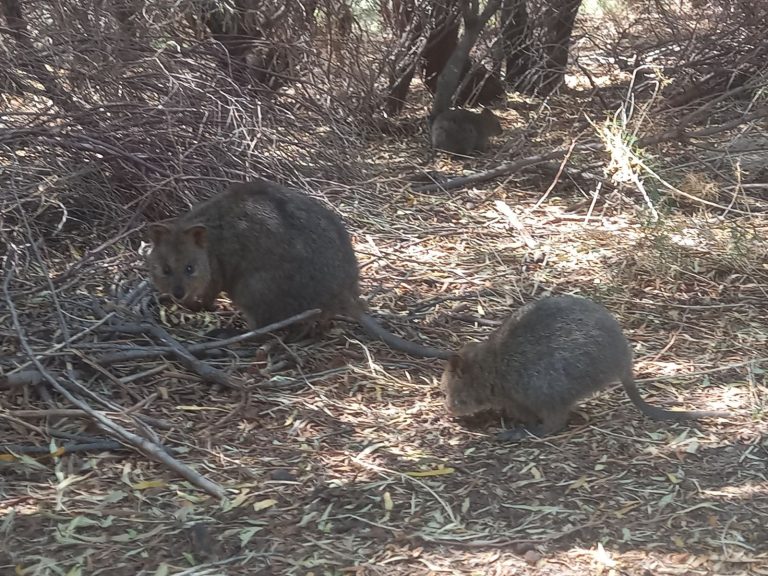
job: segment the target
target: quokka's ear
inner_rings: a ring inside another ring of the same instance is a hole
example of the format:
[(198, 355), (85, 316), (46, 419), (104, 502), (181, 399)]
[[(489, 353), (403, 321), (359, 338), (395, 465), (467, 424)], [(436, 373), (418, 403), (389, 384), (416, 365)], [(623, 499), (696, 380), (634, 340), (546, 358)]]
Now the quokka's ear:
[(454, 353), (449, 357), (447, 361), (448, 365), (448, 369), (453, 372), (460, 372), (463, 366), (463, 358), (460, 353)]
[(207, 244), (207, 240), (208, 230), (206, 226), (202, 224), (198, 224), (191, 226), (184, 230), (184, 234), (190, 238), (191, 238), (195, 245), (201, 248), (205, 248)]
[(148, 224), (147, 229), (148, 238), (152, 244), (159, 244), (165, 239), (169, 237), (171, 233), (170, 225), (160, 222)]

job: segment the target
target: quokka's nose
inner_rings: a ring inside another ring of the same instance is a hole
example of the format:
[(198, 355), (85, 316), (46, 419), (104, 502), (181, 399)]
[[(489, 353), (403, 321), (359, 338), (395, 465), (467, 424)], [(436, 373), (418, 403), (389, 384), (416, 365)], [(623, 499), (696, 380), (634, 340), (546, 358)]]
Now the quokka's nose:
[(182, 299), (185, 293), (184, 289), (180, 286), (175, 286), (172, 292), (172, 293), (175, 299), (180, 300)]

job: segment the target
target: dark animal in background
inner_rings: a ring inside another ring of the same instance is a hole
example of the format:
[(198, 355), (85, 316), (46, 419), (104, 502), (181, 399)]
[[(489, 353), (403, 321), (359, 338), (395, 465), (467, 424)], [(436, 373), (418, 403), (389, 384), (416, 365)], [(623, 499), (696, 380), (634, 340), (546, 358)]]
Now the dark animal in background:
[(448, 411), (455, 416), (467, 416), (486, 410), (501, 410), (514, 420), (527, 426), (510, 429), (500, 434), (501, 439), (518, 440), (530, 434), (545, 436), (561, 430), (566, 424), (571, 409), (581, 400), (615, 382), (621, 382), (632, 402), (646, 415), (653, 419), (679, 421), (711, 416), (727, 416), (727, 413), (702, 411), (669, 411), (649, 405), (642, 399), (634, 382), (632, 350), (618, 322), (605, 307), (588, 299), (571, 296), (546, 297), (520, 308), (483, 342), (469, 343), (448, 360), (441, 382)]
[(413, 355), (446, 358), (448, 352), (410, 342), (388, 332), (366, 313), (364, 305), (360, 300), (358, 265), (349, 236), (341, 219), (320, 201), (300, 192), (259, 178), (251, 182), (233, 185), (226, 191), (194, 207), (190, 212), (171, 220), (150, 224), (148, 229), (152, 248), (148, 256), (151, 279), (157, 289), (191, 310), (212, 309), (216, 298), (223, 290), (244, 314), (250, 326), (256, 328), (280, 321), (310, 309), (321, 308), (324, 320), (341, 313), (355, 318), (369, 335), (382, 340), (391, 347)]
[(463, 109), (453, 109), (445, 111), (432, 120), (430, 128), (432, 147), (437, 150), (442, 150), (454, 154), (468, 156), (476, 150), (481, 151), (487, 150), (490, 137), (501, 134), (502, 128), (498, 118), (492, 111), (486, 108), (482, 112), (478, 113)]

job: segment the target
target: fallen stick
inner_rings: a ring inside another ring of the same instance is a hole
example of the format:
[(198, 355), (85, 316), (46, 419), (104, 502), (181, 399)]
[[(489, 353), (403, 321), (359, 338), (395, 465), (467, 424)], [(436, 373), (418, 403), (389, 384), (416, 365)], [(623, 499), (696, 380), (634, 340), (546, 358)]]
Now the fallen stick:
[(172, 457), (161, 447), (139, 436), (120, 426), (92, 408), (85, 402), (74, 396), (47, 371), (31, 348), (20, 323), (19, 316), (10, 294), (9, 288), (13, 273), (13, 264), (15, 260), (16, 252), (14, 247), (10, 246), (5, 261), (5, 277), (3, 281), (3, 292), (20, 345), (47, 383), (74, 405), (84, 411), (104, 429), (119, 441), (135, 448), (144, 454), (163, 464), (193, 484), (209, 494), (218, 498), (224, 498), (226, 493), (222, 487), (204, 477), (188, 466)]
[(514, 172), (526, 167), (556, 159), (560, 159), (564, 158), (568, 150), (567, 148), (562, 148), (546, 154), (534, 156), (511, 162), (506, 162), (494, 168), (467, 176), (455, 178), (440, 184), (429, 184), (412, 188), (413, 192), (418, 193), (461, 188), (469, 184), (473, 184), (490, 180), (502, 175)]
[[(317, 309), (312, 309), (272, 324), (229, 338), (194, 344), (187, 346), (186, 350), (192, 354), (226, 346), (255, 338), (310, 319), (320, 314), (321, 310)], [(120, 362), (151, 358), (165, 355), (173, 351), (171, 346), (163, 347), (142, 347), (138, 349), (104, 354), (96, 357), (94, 361), (103, 366)], [(132, 327), (131, 332), (139, 326), (143, 325), (127, 325)], [(113, 326), (113, 330), (120, 331), (120, 326)]]
[[(67, 408), (52, 408), (50, 409), (38, 409), (18, 410), (8, 411), (8, 415), (21, 419), (28, 419), (58, 417), (66, 418), (89, 417), (89, 414), (79, 409)], [(174, 426), (171, 422), (142, 414), (138, 414), (131, 412), (131, 408), (124, 411), (129, 414), (132, 418), (136, 418), (154, 427), (168, 430)], [(109, 411), (101, 411), (106, 416)], [(116, 414), (120, 414), (120, 411), (115, 411)], [(40, 378), (42, 382), (41, 374)]]
[(59, 446), (54, 451), (48, 446), (18, 444), (0, 445), (0, 456), (10, 455), (35, 454), (59, 457), (69, 454), (78, 452), (129, 449), (123, 444), (115, 440), (95, 440), (95, 441), (82, 443), (72, 442)]
[(183, 346), (178, 342), (163, 328), (157, 325), (148, 325), (148, 333), (156, 338), (165, 344), (170, 348), (172, 353), (182, 365), (196, 373), (205, 381), (212, 382), (232, 389), (241, 390), (243, 387), (241, 383), (232, 380), (227, 374), (220, 370), (211, 366), (196, 358)]

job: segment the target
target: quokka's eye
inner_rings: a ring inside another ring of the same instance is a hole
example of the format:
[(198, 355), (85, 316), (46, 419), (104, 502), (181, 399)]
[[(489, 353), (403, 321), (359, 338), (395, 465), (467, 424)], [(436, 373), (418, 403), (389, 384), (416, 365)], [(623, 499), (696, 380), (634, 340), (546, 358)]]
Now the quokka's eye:
[(194, 270), (194, 269), (193, 265), (189, 264), (185, 267), (185, 274), (189, 276), (193, 274)]
[(172, 273), (170, 266), (166, 265), (164, 267), (163, 265), (162, 271), (163, 275), (168, 276), (170, 276)]

